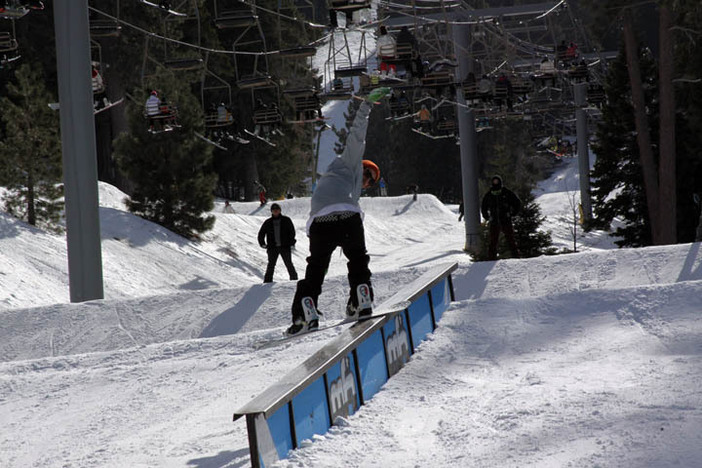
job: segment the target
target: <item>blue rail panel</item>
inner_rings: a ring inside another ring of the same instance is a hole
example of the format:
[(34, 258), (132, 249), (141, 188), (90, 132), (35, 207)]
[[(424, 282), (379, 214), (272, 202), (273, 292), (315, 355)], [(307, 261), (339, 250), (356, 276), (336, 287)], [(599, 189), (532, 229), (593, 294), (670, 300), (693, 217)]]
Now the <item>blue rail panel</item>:
[(431, 333), (450, 305), (452, 294), (451, 272), (457, 269), (456, 263), (436, 266), (399, 290), (384, 302), (386, 306), (403, 302), (412, 303), (405, 311), (375, 317), (358, 323), (344, 330), (334, 339), (234, 414), (234, 420), (246, 415), (252, 467), (257, 468), (270, 466), (287, 457), (290, 450), (299, 446), (301, 441), (326, 432), (336, 418), (352, 415), (378, 392), (386, 381), (406, 364), (417, 346)]
[(297, 443), (299, 445), (302, 440), (311, 439), (314, 434), (325, 434), (331, 425), (328, 409), (328, 405), (325, 386), (323, 377), (320, 377), (309, 385), (299, 394), (292, 399), (293, 410)]
[(390, 377), (396, 374), (410, 358), (410, 342), (405, 313), (398, 314), (383, 327), (385, 342), (386, 356), (388, 372)]
[(441, 319), (444, 313), (448, 308), (450, 306), (451, 300), (450, 284), (448, 278), (444, 278), (442, 281), (431, 289), (431, 293), (435, 323), (438, 323)]
[(384, 347), (380, 328), (364, 341), (360, 343), (356, 350), (359, 365), (361, 381), (364, 402), (368, 400), (379, 391), (382, 385), (387, 381), (388, 377), (385, 359)]
[(286, 458), (288, 451), (294, 449), (290, 424), (289, 405), (284, 405), (277, 410), (274, 414), (270, 416), (267, 420), (269, 430), (278, 455), (281, 459)]
[(412, 346), (414, 350), (427, 336), (427, 335), (433, 331), (433, 327), (430, 304), (428, 294), (424, 294), (413, 302), (408, 309), (412, 338)]
[(357, 385), (358, 381), (353, 354), (349, 353), (327, 371), (327, 380), (329, 400), (332, 423), (340, 416), (347, 417), (355, 413), (360, 406), (360, 396)]

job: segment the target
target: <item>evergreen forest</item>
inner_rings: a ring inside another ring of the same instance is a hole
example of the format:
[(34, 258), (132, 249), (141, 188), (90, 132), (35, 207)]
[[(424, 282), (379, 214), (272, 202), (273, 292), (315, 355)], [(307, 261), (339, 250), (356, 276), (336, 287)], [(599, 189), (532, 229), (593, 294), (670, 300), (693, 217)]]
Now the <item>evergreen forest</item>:
[[(324, 1), (267, 0), (247, 1), (196, 0), (169, 3), (183, 11), (181, 16), (135, 1), (89, 0), (98, 178), (126, 192), (129, 211), (192, 239), (211, 228), (215, 218), (207, 215), (217, 198), (240, 201), (257, 200), (263, 187), (269, 200), (292, 196), (309, 196), (316, 173), (316, 143), (325, 123), (319, 119), (302, 122), (296, 107), (300, 95), (325, 102), (326, 96), (308, 92), (322, 86), (322, 71), (311, 66), (312, 49), (328, 47), (329, 7)], [(570, 16), (586, 47), (614, 52), (608, 59), (592, 60), (588, 67), (598, 71), (604, 97), (589, 108), (590, 147), (597, 158), (590, 177), (593, 218), (580, 220), (582, 229), (609, 229), (619, 245), (633, 247), (699, 240), (702, 188), (702, 4), (693, 0), (662, 0), (651, 2), (581, 0), (560, 2), (554, 15)], [(59, 114), (48, 105), (59, 101), (52, 1), (44, 1), (44, 7), (17, 18), (0, 18), (0, 184), (6, 189), (1, 209), (33, 225), (59, 232), (63, 202)], [(515, 221), (523, 256), (551, 254), (549, 233), (541, 231), (542, 217), (531, 193), (537, 182), (561, 162), (562, 154), (543, 143), (550, 138), (575, 137), (575, 126), (526, 115), (526, 111), (504, 112), (500, 103), (500, 114), (490, 115), (488, 128), (476, 134), (480, 195), (488, 190), (487, 181), (495, 173), (521, 198), (524, 208)], [(397, 118), (396, 108), (386, 102), (372, 112), (365, 155), (380, 166), (391, 197), (409, 192), (413, 186), (450, 204), (462, 202), (460, 139), (430, 138), (417, 130), (416, 118)], [(145, 103), (153, 95), (172, 112), (167, 120), (153, 120), (146, 114)], [(358, 102), (349, 98), (345, 128), (330, 128), (338, 137), (335, 152), (341, 152)], [(547, 50), (554, 51), (568, 33), (553, 19)], [(534, 2), (482, 0), (471, 5), (474, 9), (518, 6)], [(380, 21), (364, 27), (376, 38), (387, 4), (376, 6)], [(485, 64), (476, 45), (471, 67)], [(464, 85), (460, 76), (450, 87), (449, 97)], [(561, 98), (561, 106), (574, 113), (575, 102)], [(436, 30), (446, 38), (451, 30), (444, 25)], [(443, 57), (455, 69), (455, 55)], [(449, 119), (457, 120), (452, 102)], [(366, 195), (379, 196), (377, 188)], [(519, 74), (515, 60), (512, 73)]]

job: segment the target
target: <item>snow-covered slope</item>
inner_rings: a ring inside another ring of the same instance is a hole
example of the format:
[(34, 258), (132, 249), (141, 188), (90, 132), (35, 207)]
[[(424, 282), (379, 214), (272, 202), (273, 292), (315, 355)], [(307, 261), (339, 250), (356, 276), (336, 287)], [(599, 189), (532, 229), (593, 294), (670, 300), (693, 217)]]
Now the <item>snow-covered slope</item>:
[[(699, 318), (702, 289), (702, 253), (698, 244), (606, 251), (599, 232), (579, 239), (584, 251), (576, 254), (473, 264), (461, 250), (465, 236), (454, 206), (446, 207), (427, 194), (414, 201), (409, 197), (363, 199), (367, 238), (378, 302), (392, 295), (398, 286), (412, 280), (433, 264), (458, 261), (454, 282), (457, 299), (419, 353), (362, 409), (279, 466), (327, 467), (416, 466), (537, 467), (584, 466), (697, 466), (702, 450), (702, 323)], [(65, 239), (33, 229), (8, 217), (1, 217), (0, 406), (0, 467), (129, 466), (240, 467), (249, 465), (245, 423), (232, 423), (231, 414), (319, 348), (340, 330), (325, 330), (280, 347), (256, 351), (252, 345), (262, 338), (279, 335), (287, 324), (294, 287), (280, 265), (273, 284), (260, 284), (266, 257), (255, 236), (268, 211), (252, 203), (234, 204), (236, 214), (224, 214), (219, 203), (215, 229), (195, 244), (124, 212), (119, 190), (100, 185), (106, 300), (68, 304)], [(327, 320), (341, 317), (347, 291), (345, 259), (335, 254), (320, 301)], [(308, 245), (303, 231), (310, 200), (296, 199), (279, 202), (297, 226), (299, 242), (293, 261), (302, 273)]]

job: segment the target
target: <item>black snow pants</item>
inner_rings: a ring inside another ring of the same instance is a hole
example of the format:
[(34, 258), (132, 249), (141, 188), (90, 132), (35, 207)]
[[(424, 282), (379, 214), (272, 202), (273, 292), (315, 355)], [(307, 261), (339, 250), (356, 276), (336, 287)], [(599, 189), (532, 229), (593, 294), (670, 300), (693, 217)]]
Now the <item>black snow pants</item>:
[(347, 212), (322, 217), (317, 219), (311, 224), (309, 232), (310, 250), (304, 278), (298, 282), (292, 306), (292, 318), (294, 323), (296, 319), (305, 320), (301, 302), (304, 297), (312, 297), (316, 306), (318, 298), (322, 291), (322, 285), (334, 250), (339, 246), (347, 259), (348, 277), (350, 289), (350, 298), (354, 306), (358, 303), (355, 292), (358, 285), (367, 284), (371, 289), (372, 299), (371, 273), (368, 266), (370, 258), (367, 254), (363, 223), (360, 214)]
[(272, 282), (275, 268), (277, 261), (279, 255), (283, 260), (291, 280), (297, 280), (298, 278), (296, 271), (292, 262), (291, 253), (291, 249), (289, 246), (283, 247), (271, 247), (269, 246), (267, 250), (268, 260), (267, 268), (264, 277), (264, 283), (268, 283)]

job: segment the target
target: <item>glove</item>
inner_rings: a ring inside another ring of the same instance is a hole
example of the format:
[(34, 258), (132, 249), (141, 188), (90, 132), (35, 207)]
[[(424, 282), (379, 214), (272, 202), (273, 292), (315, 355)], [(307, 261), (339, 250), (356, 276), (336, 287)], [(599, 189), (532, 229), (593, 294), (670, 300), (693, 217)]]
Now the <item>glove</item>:
[(263, 248), (267, 248), (267, 245), (264, 243), (263, 243), (259, 245)]
[(391, 92), (391, 87), (380, 87), (371, 91), (368, 96), (366, 100), (371, 103), (376, 103), (381, 100)]

